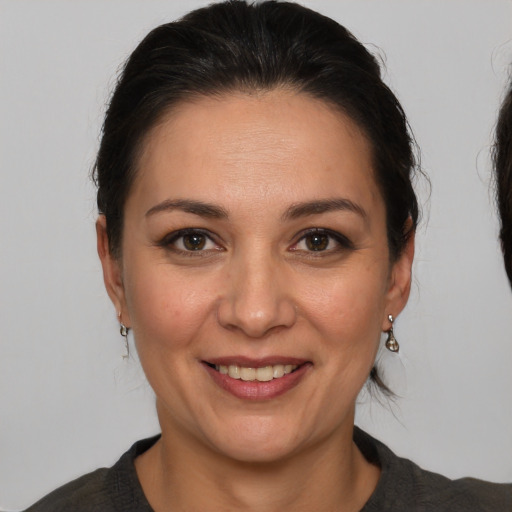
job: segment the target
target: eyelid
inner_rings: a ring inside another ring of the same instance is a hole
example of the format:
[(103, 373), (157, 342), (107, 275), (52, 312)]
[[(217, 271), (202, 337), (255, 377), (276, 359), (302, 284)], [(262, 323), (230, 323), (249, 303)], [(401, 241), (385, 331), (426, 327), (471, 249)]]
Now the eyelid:
[[(214, 251), (225, 250), (221, 243), (219, 243), (218, 238), (209, 231), (202, 228), (182, 228), (167, 234), (157, 243), (157, 245), (181, 254), (200, 256), (202, 254)], [(316, 252), (318, 256), (322, 253), (331, 253), (337, 250), (350, 249), (356, 248), (353, 243), (348, 237), (337, 231), (326, 228), (312, 227), (304, 230), (295, 235), (294, 240), (288, 250), (295, 251), (300, 251), (295, 247), (309, 235), (319, 234), (328, 236), (339, 246), (336, 248)], [(183, 250), (173, 245), (178, 239), (190, 234), (199, 234), (205, 237), (217, 246), (215, 249), (209, 249), (194, 251)], [(316, 251), (304, 251), (314, 253)]]
[[(337, 231), (326, 228), (315, 227), (306, 229), (299, 233), (295, 238), (296, 241), (291, 245), (294, 247), (306, 237), (309, 235), (319, 234), (328, 236), (334, 240), (342, 249), (354, 249), (355, 247), (352, 241), (348, 237)], [(337, 249), (329, 249), (324, 251), (318, 251), (317, 254), (333, 252)], [(313, 253), (316, 251), (307, 251)], [(296, 248), (291, 250), (297, 250)]]
[[(202, 228), (183, 228), (167, 234), (157, 243), (157, 245), (168, 249), (180, 254), (194, 255), (198, 256), (202, 253), (207, 253), (213, 250), (216, 251), (223, 248), (216, 239), (216, 237), (210, 232)], [(187, 235), (191, 235), (193, 234), (198, 234), (204, 236), (218, 247), (215, 249), (209, 249), (194, 251), (183, 250), (173, 245), (177, 240)]]

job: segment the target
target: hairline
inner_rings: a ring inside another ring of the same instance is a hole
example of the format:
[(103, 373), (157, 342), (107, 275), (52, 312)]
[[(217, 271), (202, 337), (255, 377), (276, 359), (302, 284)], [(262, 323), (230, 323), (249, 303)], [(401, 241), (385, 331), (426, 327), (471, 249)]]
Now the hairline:
[[(324, 105), (332, 108), (341, 116), (350, 120), (367, 143), (370, 154), (371, 165), (369, 170), (385, 206), (387, 239), (389, 248), (391, 249), (388, 228), (387, 220), (387, 206), (381, 185), (378, 179), (377, 166), (377, 148), (369, 133), (351, 113), (334, 100), (327, 97), (315, 94), (307, 89), (307, 84), (300, 85), (282, 80), (270, 86), (262, 86), (237, 83), (222, 87), (212, 87), (211, 90), (181, 92), (179, 96), (173, 100), (169, 100), (167, 104), (149, 120), (148, 124), (136, 144), (130, 166), (130, 174), (131, 178), (125, 195), (120, 218), (118, 244), (113, 253), (117, 259), (122, 259), (122, 251), (124, 224), (125, 217), (124, 212), (128, 199), (141, 174), (141, 164), (148, 149), (148, 142), (151, 137), (158, 129), (171, 120), (173, 115), (184, 105), (197, 103), (205, 99), (213, 99), (221, 101), (229, 97), (239, 95), (251, 97), (257, 95), (262, 97), (268, 94), (278, 91), (283, 91), (304, 96)], [(391, 250), (389, 257), (393, 258)]]

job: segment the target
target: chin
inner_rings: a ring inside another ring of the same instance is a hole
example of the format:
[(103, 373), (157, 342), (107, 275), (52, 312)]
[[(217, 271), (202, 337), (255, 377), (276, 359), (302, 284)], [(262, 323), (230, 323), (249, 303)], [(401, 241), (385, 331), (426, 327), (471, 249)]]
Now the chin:
[(229, 446), (218, 447), (219, 451), (228, 458), (242, 463), (263, 464), (275, 463), (287, 459), (295, 450), (285, 442), (280, 443), (274, 441), (264, 445), (253, 439), (238, 443), (230, 443)]
[(288, 458), (298, 447), (300, 441), (297, 437), (297, 433), (284, 429), (282, 425), (276, 427), (273, 422), (263, 421), (256, 421), (252, 418), (250, 426), (245, 422), (224, 430), (222, 435), (215, 435), (210, 441), (215, 447), (217, 451), (227, 457), (240, 462), (255, 463), (267, 463), (276, 462)]

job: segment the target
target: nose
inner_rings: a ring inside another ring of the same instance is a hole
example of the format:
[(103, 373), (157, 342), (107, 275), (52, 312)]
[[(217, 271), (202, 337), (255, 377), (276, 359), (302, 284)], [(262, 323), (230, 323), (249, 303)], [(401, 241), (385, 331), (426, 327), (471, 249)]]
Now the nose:
[(225, 328), (242, 332), (250, 338), (260, 338), (279, 328), (289, 328), (295, 323), (297, 311), (292, 296), (289, 284), (286, 279), (286, 273), (282, 271), (277, 263), (270, 258), (260, 257), (240, 258), (238, 262), (232, 262), (229, 270), (223, 295), (218, 306), (217, 314), (219, 323)]

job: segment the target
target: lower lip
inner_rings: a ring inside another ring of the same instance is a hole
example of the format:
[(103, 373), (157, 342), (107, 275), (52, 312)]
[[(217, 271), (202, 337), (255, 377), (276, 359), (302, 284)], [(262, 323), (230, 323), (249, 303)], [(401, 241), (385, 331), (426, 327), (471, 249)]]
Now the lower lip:
[(299, 384), (311, 365), (311, 363), (304, 363), (293, 372), (267, 382), (253, 381), (244, 381), (240, 379), (234, 379), (216, 370), (205, 363), (202, 363), (216, 384), (223, 389), (238, 398), (249, 400), (269, 400), (284, 394)]

